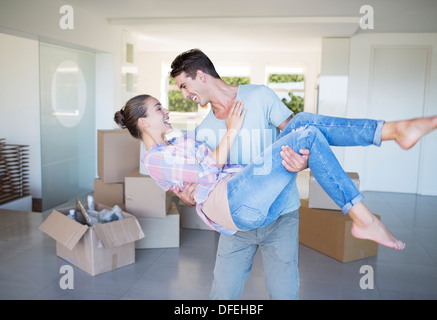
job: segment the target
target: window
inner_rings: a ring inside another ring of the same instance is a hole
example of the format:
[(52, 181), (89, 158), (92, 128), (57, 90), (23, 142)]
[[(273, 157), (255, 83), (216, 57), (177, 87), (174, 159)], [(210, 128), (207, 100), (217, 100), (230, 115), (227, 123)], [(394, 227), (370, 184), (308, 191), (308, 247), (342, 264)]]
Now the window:
[(267, 74), (268, 78), (267, 82), (267, 86), (271, 88), (288, 108), (296, 114), (305, 110), (304, 109), (305, 83), (303, 68), (267, 68)]

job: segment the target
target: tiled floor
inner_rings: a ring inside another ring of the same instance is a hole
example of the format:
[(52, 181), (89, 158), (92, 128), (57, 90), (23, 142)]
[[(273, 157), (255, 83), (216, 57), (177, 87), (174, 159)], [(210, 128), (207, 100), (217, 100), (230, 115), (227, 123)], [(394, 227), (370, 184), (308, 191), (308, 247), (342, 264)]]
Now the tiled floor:
[[(38, 228), (42, 221), (41, 213), (28, 213), (0, 210), (0, 299), (204, 299), (208, 299), (211, 282), (218, 236), (214, 231), (181, 229), (180, 248), (136, 250), (136, 263), (116, 270), (93, 277), (74, 267), (74, 290), (61, 290), (59, 283), (61, 276), (58, 269), (67, 262), (55, 256), (55, 242), (43, 234)], [(343, 264), (302, 245), (299, 254), (299, 265), (301, 282), (300, 299), (437, 299), (437, 197), (420, 196), (408, 194), (365, 192), (365, 203), (375, 212), (382, 216), (382, 220), (395, 235), (406, 242), (407, 248), (401, 252), (381, 247), (377, 256), (349, 263)], [(268, 299), (264, 284), (261, 256), (257, 254), (252, 272), (247, 282), (241, 299)], [(362, 265), (371, 265), (374, 271), (374, 289), (361, 290), (359, 283), (362, 276), (359, 272)]]

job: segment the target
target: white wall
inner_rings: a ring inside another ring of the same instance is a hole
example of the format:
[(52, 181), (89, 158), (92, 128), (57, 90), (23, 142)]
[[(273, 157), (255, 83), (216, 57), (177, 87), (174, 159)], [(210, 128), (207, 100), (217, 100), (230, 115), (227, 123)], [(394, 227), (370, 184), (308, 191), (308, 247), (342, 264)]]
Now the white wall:
[[(347, 110), (346, 117), (367, 117), (388, 120), (386, 121), (424, 116), (437, 115), (437, 34), (363, 34), (352, 37), (350, 51), (349, 80)], [(344, 161), (344, 168), (348, 171), (357, 171), (360, 175), (361, 190), (370, 190), (396, 192), (410, 192), (428, 195), (437, 195), (437, 132), (433, 132), (424, 138), (415, 147), (408, 151), (401, 150), (394, 142), (386, 142), (379, 148), (374, 147), (364, 148), (349, 148), (345, 150)]]
[[(319, 79), (319, 92), (317, 113), (330, 116), (345, 117), (347, 113), (347, 100), (348, 94), (349, 72), (350, 46), (350, 38), (328, 38), (322, 40), (321, 71)], [(340, 164), (343, 165), (344, 159), (345, 148), (337, 147), (331, 147)]]
[(30, 182), (31, 195), (36, 198), (41, 198), (41, 170), (39, 105), (39, 41), (90, 51), (96, 53), (96, 129), (103, 129), (113, 128), (113, 111), (119, 108), (121, 100), (121, 28), (117, 26), (111, 26), (104, 18), (98, 17), (73, 5), (74, 15), (74, 30), (64, 30), (60, 28), (59, 22), (63, 14), (59, 13), (61, 7), (66, 2), (57, 0), (21, 0), (19, 1), (2, 1), (0, 13), (0, 45), (2, 49), (0, 55), (0, 88), (1, 92), (0, 99), (0, 137), (6, 137), (8, 142), (12, 143), (29, 144), (31, 153)]
[[(250, 52), (250, 54), (243, 52), (210, 52), (204, 51), (216, 66), (223, 65), (247, 65), (250, 69), (251, 84), (266, 84), (266, 67), (270, 66), (273, 67), (304, 67), (306, 74), (305, 84), (306, 88), (305, 97), (305, 111), (314, 112), (316, 107), (316, 84), (320, 69), (320, 52)], [(161, 99), (161, 95), (164, 85), (161, 81), (162, 71), (162, 65), (164, 64), (169, 66), (176, 56), (184, 50), (180, 52), (140, 52), (138, 55), (138, 93), (147, 93)]]
[(29, 145), (30, 160), (29, 167), (29, 182), (30, 192), (33, 197), (41, 198), (41, 175), (40, 130), (39, 87), (39, 76), (38, 41), (7, 35), (0, 33), (0, 70), (0, 137), (5, 138), (7, 143)]

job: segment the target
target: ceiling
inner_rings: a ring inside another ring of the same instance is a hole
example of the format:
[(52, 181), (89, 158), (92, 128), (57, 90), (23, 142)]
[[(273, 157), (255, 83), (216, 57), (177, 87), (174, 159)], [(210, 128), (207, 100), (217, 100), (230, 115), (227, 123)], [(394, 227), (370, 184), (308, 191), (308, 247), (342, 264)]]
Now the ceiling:
[[(140, 51), (179, 51), (186, 48), (200, 47), (206, 51), (320, 51), (322, 37), (349, 37), (357, 33), (408, 33), (437, 32), (437, 0), (271, 0), (99, 0), (69, 0), (68, 4), (75, 6), (104, 18), (112, 25), (120, 26), (140, 35)], [(368, 12), (359, 13), (363, 4), (372, 6), (374, 13), (374, 29), (361, 30), (359, 23), (360, 18)]]

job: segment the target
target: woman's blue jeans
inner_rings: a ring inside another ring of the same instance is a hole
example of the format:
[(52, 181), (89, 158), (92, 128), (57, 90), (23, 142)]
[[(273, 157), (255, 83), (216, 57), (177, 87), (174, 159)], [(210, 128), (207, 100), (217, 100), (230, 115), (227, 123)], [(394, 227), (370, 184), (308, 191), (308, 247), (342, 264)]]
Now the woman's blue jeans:
[(282, 158), (280, 154), (282, 146), (289, 145), (296, 153), (301, 149), (310, 149), (308, 165), (319, 184), (341, 209), (344, 214), (348, 213), (352, 206), (361, 201), (363, 197), (349, 177), (344, 171), (329, 146), (364, 146), (381, 144), (381, 132), (384, 122), (367, 119), (351, 119), (325, 116), (308, 113), (298, 113), (286, 126), (273, 144), (269, 147), (256, 159), (228, 181), (228, 198), (230, 210), (234, 222), (240, 230), (253, 230), (267, 226), (278, 218), (279, 210), (274, 209), (278, 206), (282, 207), (289, 196), (281, 193), (285, 186), (297, 178), (297, 173), (292, 173), (286, 170), (282, 163)]

